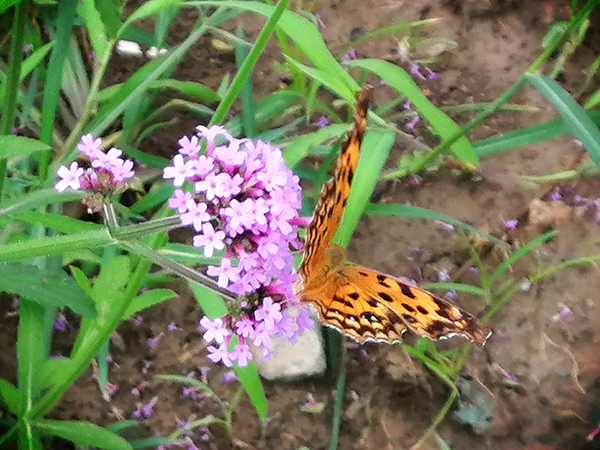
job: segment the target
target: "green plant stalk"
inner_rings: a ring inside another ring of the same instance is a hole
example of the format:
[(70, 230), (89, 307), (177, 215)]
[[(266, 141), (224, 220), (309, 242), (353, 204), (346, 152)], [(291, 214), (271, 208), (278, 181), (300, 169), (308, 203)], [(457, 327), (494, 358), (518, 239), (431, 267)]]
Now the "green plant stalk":
[(81, 115), (80, 119), (67, 138), (60, 149), (56, 152), (55, 159), (59, 160), (63, 158), (79, 138), (82, 132), (89, 122), (96, 104), (96, 97), (109, 62), (112, 50), (116, 42), (114, 39), (107, 42), (107, 48), (95, 70), (90, 87), (88, 96)]
[(235, 77), (227, 93), (219, 105), (209, 125), (220, 124), (223, 120), (231, 107), (240, 90), (250, 75), (277, 23), (287, 7), (289, 0), (280, 0), (280, 1), (267, 22), (261, 31), (253, 47)]
[[(24, 38), (24, 33), (27, 16), (28, 1), (24, 0), (15, 6), (15, 22), (13, 30), (13, 36), (9, 56), (9, 64), (8, 73), (5, 84), (5, 94), (4, 109), (0, 121), (0, 135), (10, 135), (13, 127), (16, 114), (16, 109), (19, 78), (21, 70), (22, 60), (22, 49)], [(6, 175), (7, 159), (0, 159), (0, 201), (2, 198), (4, 182)]]
[(575, 30), (579, 28), (584, 20), (586, 20), (600, 0), (589, 0), (576, 17), (571, 22), (567, 28), (563, 32), (558, 39), (553, 42), (552, 45), (548, 46), (536, 60), (535, 62), (531, 64), (529, 68), (525, 73), (525, 75), (533, 75), (539, 68), (551, 55), (555, 51), (565, 38), (571, 34)]
[(551, 174), (536, 176), (530, 176), (522, 175), (521, 178), (527, 181), (542, 184), (569, 180), (585, 176), (594, 176), (600, 174), (600, 170), (593, 161), (589, 161), (589, 162), (582, 164), (576, 168), (571, 170), (559, 172)]
[(338, 447), (341, 419), (343, 407), (343, 400), (345, 387), (346, 375), (347, 351), (344, 338), (342, 339), (341, 346), (340, 358), (341, 364), (339, 365), (340, 371), (337, 383), (332, 423), (332, 428), (329, 447), (329, 450), (336, 450)]

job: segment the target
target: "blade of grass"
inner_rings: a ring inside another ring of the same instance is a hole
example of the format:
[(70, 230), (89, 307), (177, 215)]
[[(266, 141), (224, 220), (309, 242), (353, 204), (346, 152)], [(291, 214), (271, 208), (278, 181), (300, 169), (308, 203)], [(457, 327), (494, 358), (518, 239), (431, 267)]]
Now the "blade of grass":
[[(24, 37), (25, 24), (27, 20), (27, 2), (22, 1), (15, 7), (15, 19), (9, 57), (9, 64), (7, 80), (4, 84), (6, 93), (3, 112), (0, 118), (0, 135), (10, 135), (13, 127), (16, 114), (16, 107), (18, 88), (18, 81), (21, 70), (22, 58), (22, 49)], [(1, 202), (3, 192), (7, 163), (6, 159), (0, 159), (0, 200)]]
[(579, 104), (559, 85), (553, 79), (537, 74), (533, 74), (526, 77), (527, 81), (541, 93), (550, 102), (563, 118), (570, 129), (581, 141), (595, 163), (600, 167), (600, 132), (595, 124)]
[[(252, 138), (256, 136), (258, 132), (258, 127), (256, 122), (253, 97), (252, 80), (249, 75), (242, 85), (239, 93), (242, 111), (241, 112), (242, 122), (245, 136)], [(237, 44), (235, 47), (236, 63), (239, 72), (242, 68), (243, 64), (248, 55), (247, 47)], [(237, 34), (241, 39), (245, 39), (243, 29), (239, 26)]]

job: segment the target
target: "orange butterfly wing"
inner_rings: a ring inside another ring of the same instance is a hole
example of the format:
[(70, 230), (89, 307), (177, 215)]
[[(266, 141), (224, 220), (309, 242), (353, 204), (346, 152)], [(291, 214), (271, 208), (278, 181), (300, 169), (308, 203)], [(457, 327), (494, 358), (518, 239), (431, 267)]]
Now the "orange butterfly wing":
[(351, 183), (358, 161), (363, 136), (365, 131), (367, 110), (370, 90), (359, 92), (353, 130), (342, 148), (333, 179), (324, 185), (314, 212), (313, 219), (308, 227), (304, 258), (300, 267), (300, 274), (293, 290), (301, 301), (315, 306), (323, 323), (336, 328), (359, 342), (371, 340), (389, 342), (401, 341), (401, 335), (409, 329), (418, 335), (436, 339), (458, 335), (464, 336), (482, 346), (491, 332), (477, 318), (446, 300), (394, 278), (369, 269), (349, 264), (337, 257), (332, 261), (331, 255), (337, 256), (333, 240), (343, 215), (350, 192)]

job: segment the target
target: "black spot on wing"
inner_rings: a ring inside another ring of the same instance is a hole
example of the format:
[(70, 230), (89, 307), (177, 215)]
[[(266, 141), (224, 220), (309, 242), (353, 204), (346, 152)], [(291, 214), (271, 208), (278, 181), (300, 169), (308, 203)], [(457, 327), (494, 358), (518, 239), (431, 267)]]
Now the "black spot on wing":
[(368, 273), (361, 271), (359, 271), (359, 274), (364, 277), (368, 277), (369, 275)]
[(379, 292), (378, 295), (379, 297), (388, 302), (393, 302), (393, 298), (391, 296), (384, 292)]
[(428, 310), (422, 306), (420, 305), (418, 305), (417, 308), (417, 310), (421, 313), (426, 315), (429, 314)]
[(402, 305), (404, 308), (406, 310), (410, 312), (415, 312), (415, 309), (411, 306), (406, 303), (402, 303)]
[(379, 274), (377, 275), (377, 279), (379, 283), (379, 284), (385, 287), (389, 288), (390, 286), (386, 283), (387, 277), (383, 275)]
[(333, 300), (342, 304), (343, 304), (348, 307), (352, 308), (353, 306), (352, 304), (342, 297), (335, 295), (333, 298)]
[(357, 299), (361, 296), (356, 292), (354, 292), (347, 295), (354, 300), (359, 300)]
[(372, 307), (377, 307), (379, 303), (378, 302), (376, 299), (372, 298), (371, 297), (368, 301), (368, 304)]
[(402, 317), (406, 322), (411, 323), (415, 323), (416, 321), (413, 317), (407, 314), (403, 314)]
[(347, 174), (347, 178), (348, 184), (352, 184), (354, 173), (355, 172), (351, 169), (349, 169)]
[(409, 286), (405, 284), (398, 281), (397, 282), (398, 286), (400, 287), (402, 294), (412, 299), (416, 298), (415, 294), (414, 294)]

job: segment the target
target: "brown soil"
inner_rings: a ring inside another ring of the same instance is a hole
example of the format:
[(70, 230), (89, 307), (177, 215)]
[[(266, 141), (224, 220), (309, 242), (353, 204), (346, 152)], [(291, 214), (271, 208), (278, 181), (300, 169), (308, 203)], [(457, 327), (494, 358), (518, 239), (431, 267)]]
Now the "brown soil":
[[(586, 437), (598, 424), (600, 413), (600, 360), (596, 345), (600, 344), (598, 298), (600, 279), (594, 266), (559, 271), (528, 291), (515, 296), (491, 320), (494, 333), (484, 350), (473, 349), (463, 371), (474, 379), (469, 385), (485, 385), (484, 398), (492, 405), (493, 424), (480, 436), (448, 415), (437, 433), (453, 450), (582, 449), (600, 448), (599, 442), (586, 442)], [(507, 89), (540, 53), (540, 43), (552, 20), (561, 19), (566, 1), (535, 1), (531, 2), (436, 0), (403, 1), (343, 0), (317, 2), (316, 9), (325, 39), (333, 53), (349, 42), (353, 27), (371, 30), (405, 21), (436, 17), (444, 19), (426, 29), (425, 34), (455, 40), (459, 45), (435, 68), (441, 79), (428, 85), (433, 103), (440, 106), (493, 100)], [(569, 137), (488, 157), (483, 161), (485, 178), (476, 181), (454, 176), (447, 168), (426, 176), (418, 187), (401, 182), (380, 186), (381, 202), (411, 204), (441, 212), (501, 236), (506, 219), (521, 218), (518, 229), (506, 237), (517, 245), (538, 236), (542, 228), (551, 226), (560, 231), (557, 237), (525, 258), (507, 275), (518, 281), (534, 270), (582, 255), (598, 254), (600, 225), (571, 208), (566, 222), (539, 224), (528, 213), (532, 200), (547, 200), (553, 186), (527, 187), (511, 181), (515, 174), (547, 174), (573, 167), (582, 155)], [(180, 386), (152, 383), (152, 376), (161, 373), (187, 374), (209, 365), (208, 383), (224, 400), (232, 397), (239, 385), (221, 381), (224, 370), (208, 363), (197, 326), (201, 313), (184, 285), (176, 285), (180, 298), (145, 312), (142, 326), (124, 322), (119, 329), (119, 345), (113, 345), (110, 381), (119, 387), (110, 402), (103, 400), (89, 373), (72, 386), (49, 416), (54, 418), (88, 420), (101, 424), (113, 424), (120, 415), (128, 418), (139, 402), (159, 397), (154, 413), (146, 422), (146, 435), (154, 433), (165, 436), (174, 431), (176, 418), (200, 417), (217, 411), (208, 399), (198, 403), (182, 397)], [(339, 449), (409, 449), (426, 430), (450, 393), (444, 384), (398, 347), (371, 345), (350, 349)], [(265, 384), (269, 413), (264, 429), (246, 398), (236, 410), (232, 437), (213, 425), (209, 442), (195, 441), (200, 449), (327, 449), (332, 417), (334, 383), (324, 379), (281, 384)], [(475, 282), (475, 277), (466, 270), (471, 264), (463, 242), (430, 222), (384, 217), (363, 217), (348, 250), (351, 260), (393, 274), (413, 276), (416, 266), (422, 267), (426, 280), (435, 280), (436, 270), (449, 269), (454, 281)], [(231, 56), (217, 53), (206, 40), (200, 42), (175, 72), (178, 79), (199, 80), (215, 89), (224, 73), (236, 70)], [(477, 139), (556, 118), (556, 114), (534, 89), (524, 89), (514, 101), (541, 108), (535, 113), (500, 113), (469, 135)], [(278, 53), (266, 53), (254, 74), (255, 96), (259, 100), (277, 87), (278, 74), (273, 67)], [(152, 144), (164, 156), (172, 155), (177, 137), (192, 130), (194, 119), (181, 115), (179, 128), (161, 133)], [(592, 48), (583, 47), (561, 76), (567, 89), (583, 80), (583, 71), (593, 58)], [(4, 305), (0, 315), (0, 337), (6, 348), (15, 349), (17, 318)], [(384, 57), (395, 50), (392, 41), (378, 40), (358, 48), (359, 56)], [(594, 198), (600, 190), (599, 180), (583, 179), (571, 184), (577, 194)], [(0, 375), (15, 382), (14, 353), (1, 356)], [(125, 78), (140, 62), (120, 59), (113, 81)], [(300, 410), (309, 394), (326, 405), (323, 412), (311, 414)], [(502, 260), (501, 248), (485, 250), (485, 264), (495, 266)], [(461, 297), (461, 305), (474, 312), (484, 309), (479, 299)], [(249, 17), (243, 21), (249, 36), (255, 36), (261, 22)], [(192, 16), (169, 36), (175, 43), (184, 37)], [(58, 337), (55, 348), (65, 348), (75, 335), (72, 331)], [(501, 376), (499, 367), (518, 378), (519, 386), (509, 386)], [(156, 348), (150, 351), (145, 340), (162, 332), (166, 333)], [(380, 104), (393, 94), (384, 86), (375, 93)], [(406, 151), (397, 144), (389, 160), (391, 165)], [(130, 394), (131, 389), (146, 381), (140, 400)], [(557, 321), (553, 316), (566, 306), (573, 314)], [(455, 340), (442, 344), (447, 349), (458, 349), (464, 342)], [(431, 438), (421, 449), (440, 449)], [(182, 330), (166, 332), (168, 323), (175, 322)], [(147, 374), (142, 373), (143, 360), (153, 362)], [(416, 247), (424, 251), (419, 260), (413, 258)], [(470, 116), (452, 116), (463, 124)]]

